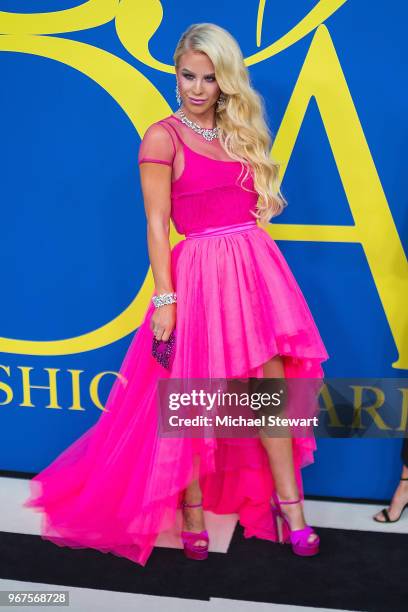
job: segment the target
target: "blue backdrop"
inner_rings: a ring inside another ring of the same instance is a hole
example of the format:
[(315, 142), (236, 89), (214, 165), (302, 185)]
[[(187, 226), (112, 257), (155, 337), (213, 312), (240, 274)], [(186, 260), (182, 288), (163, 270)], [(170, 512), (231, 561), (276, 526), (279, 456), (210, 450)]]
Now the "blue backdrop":
[[(290, 204), (269, 228), (302, 288), (331, 358), (324, 365), (326, 377), (351, 376), (405, 377), (408, 369), (407, 308), (407, 198), (405, 161), (406, 110), (407, 4), (401, 0), (394, 3), (392, 12), (379, 0), (364, 4), (350, 0), (237, 2), (208, 0), (199, 7), (192, 2), (93, 0), (84, 3), (65, 0), (0, 0), (1, 131), (3, 145), (0, 152), (2, 227), (0, 250), (2, 268), (0, 394), (0, 470), (37, 472), (97, 420), (130, 341), (142, 318), (151, 281), (137, 159), (139, 140), (148, 125), (176, 109), (172, 55), (179, 36), (192, 22), (214, 22), (230, 30), (240, 43), (254, 86), (264, 97), (271, 129), (276, 139), (274, 156), (283, 162), (282, 191)], [(319, 439), (315, 464), (304, 471), (306, 493), (351, 497), (382, 498), (390, 495), (399, 473), (401, 440)]]

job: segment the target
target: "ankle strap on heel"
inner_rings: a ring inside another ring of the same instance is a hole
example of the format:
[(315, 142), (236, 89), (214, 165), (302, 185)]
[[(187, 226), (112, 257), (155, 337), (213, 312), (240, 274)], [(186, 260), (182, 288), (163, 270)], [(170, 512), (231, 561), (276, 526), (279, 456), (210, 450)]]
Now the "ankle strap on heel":
[(283, 504), (294, 504), (302, 502), (304, 498), (301, 495), (298, 499), (292, 500), (281, 500), (275, 490), (272, 494), (272, 498), (274, 502), (275, 503), (280, 505)]
[(195, 504), (189, 504), (183, 501), (182, 503), (182, 507), (193, 508), (202, 506), (202, 502)]

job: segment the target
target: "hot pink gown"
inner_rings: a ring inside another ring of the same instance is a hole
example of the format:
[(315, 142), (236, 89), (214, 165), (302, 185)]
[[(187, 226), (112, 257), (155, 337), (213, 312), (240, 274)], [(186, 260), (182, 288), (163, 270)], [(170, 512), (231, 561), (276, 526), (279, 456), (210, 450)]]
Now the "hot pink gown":
[[(150, 303), (143, 322), (133, 338), (119, 371), (126, 385), (117, 377), (111, 390), (103, 413), (95, 424), (30, 481), (30, 496), (23, 504), (43, 513), (41, 537), (61, 546), (76, 548), (89, 547), (122, 556), (144, 566), (159, 534), (165, 531), (176, 533), (180, 524), (180, 502), (185, 488), (194, 477), (199, 476), (205, 510), (220, 514), (237, 513), (245, 535), (277, 541), (269, 504), (274, 485), (265, 450), (258, 438), (166, 438), (159, 436), (156, 397), (157, 381), (164, 378), (230, 378), (263, 377), (263, 364), (278, 353), (283, 357), (286, 377), (323, 378), (322, 363), (328, 355), (305, 299), (281, 252), (273, 239), (256, 222), (250, 211), (255, 209), (257, 199), (251, 174), (240, 187), (241, 164), (228, 158), (217, 139), (209, 143), (183, 124), (178, 117), (172, 115), (149, 127), (139, 148), (139, 163), (147, 160), (172, 166), (171, 217), (178, 232), (187, 236), (171, 250), (172, 285), (177, 293), (176, 350), (171, 372), (167, 370), (151, 356), (152, 333), (148, 324), (155, 307)], [(294, 462), (299, 489), (303, 492), (300, 469), (313, 462), (314, 437), (293, 439)]]

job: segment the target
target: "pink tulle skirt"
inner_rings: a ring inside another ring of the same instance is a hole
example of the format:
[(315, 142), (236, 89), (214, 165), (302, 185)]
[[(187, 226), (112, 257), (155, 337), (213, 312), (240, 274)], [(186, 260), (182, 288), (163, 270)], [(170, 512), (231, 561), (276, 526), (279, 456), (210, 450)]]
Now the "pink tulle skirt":
[[(226, 378), (263, 377), (263, 363), (279, 353), (282, 357), (286, 377), (323, 378), (322, 363), (328, 355), (303, 295), (275, 241), (261, 227), (253, 226), (218, 235), (191, 236), (172, 248), (173, 287), (177, 293), (176, 351), (171, 371), (166, 370), (151, 356), (152, 334), (149, 325), (154, 306), (150, 304), (142, 324), (133, 337), (107, 401), (106, 410), (94, 425), (68, 447), (49, 465), (30, 481), (30, 495), (23, 505), (43, 513), (41, 537), (58, 545), (79, 548), (89, 547), (121, 556), (145, 566), (159, 533), (179, 531), (177, 516), (184, 490), (193, 479), (200, 478), (204, 509), (220, 514), (237, 513), (246, 538), (253, 536), (277, 541), (270, 509), (270, 500), (274, 485), (265, 449), (258, 438), (165, 438), (158, 435), (157, 382), (164, 378)], [(313, 436), (292, 439), (296, 478), (302, 494), (301, 468), (311, 463), (316, 445)]]

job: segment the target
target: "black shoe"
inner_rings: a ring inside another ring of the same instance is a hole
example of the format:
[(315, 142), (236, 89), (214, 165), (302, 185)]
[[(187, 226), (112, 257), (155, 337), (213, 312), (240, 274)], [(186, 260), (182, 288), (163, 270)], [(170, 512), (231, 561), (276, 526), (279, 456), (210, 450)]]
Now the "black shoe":
[[(382, 509), (382, 515), (384, 516), (385, 520), (380, 520), (374, 516), (373, 518), (376, 522), (383, 523), (394, 523), (399, 521), (402, 515), (406, 508), (408, 508), (408, 503), (406, 503), (402, 509), (397, 519), (392, 520), (389, 515), (388, 510), (387, 508)], [(401, 478), (400, 480), (404, 481), (408, 481), (408, 478)]]

